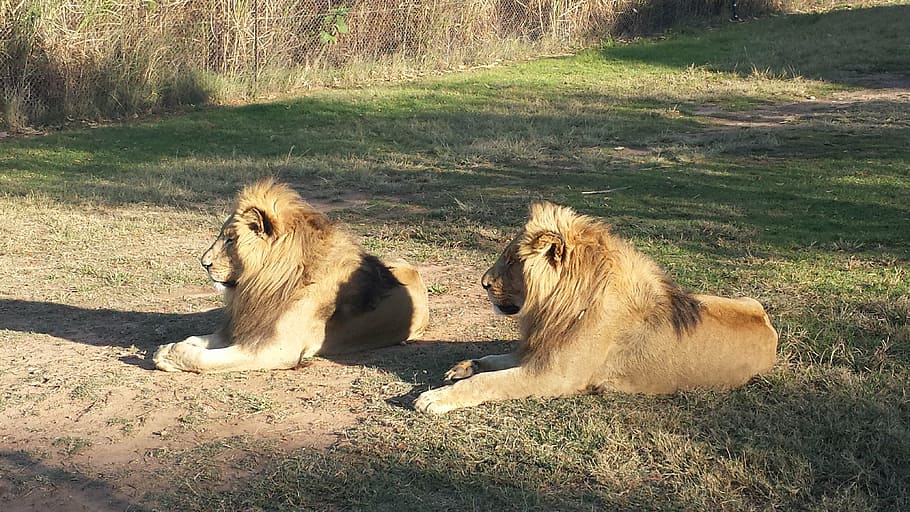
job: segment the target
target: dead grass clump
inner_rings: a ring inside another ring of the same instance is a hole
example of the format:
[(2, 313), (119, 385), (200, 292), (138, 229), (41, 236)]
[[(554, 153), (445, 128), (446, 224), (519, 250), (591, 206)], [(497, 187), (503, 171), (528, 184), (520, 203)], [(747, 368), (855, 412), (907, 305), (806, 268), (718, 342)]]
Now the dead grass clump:
[[(409, 2), (355, 0), (341, 7), (327, 0), (232, 2), (222, 0), (100, 3), (81, 0), (27, 0), (0, 5), (0, 127), (16, 130), (74, 119), (94, 119), (127, 116), (155, 109), (248, 98), (251, 94), (284, 93), (296, 88), (339, 84), (351, 81), (405, 77), (429, 71), (515, 59), (589, 45), (610, 37), (631, 36), (661, 30), (685, 20), (728, 17), (732, 14), (726, 1), (623, 0), (567, 1), (413, 0)], [(786, 9), (789, 2), (777, 0), (739, 1), (739, 13), (751, 15)]]

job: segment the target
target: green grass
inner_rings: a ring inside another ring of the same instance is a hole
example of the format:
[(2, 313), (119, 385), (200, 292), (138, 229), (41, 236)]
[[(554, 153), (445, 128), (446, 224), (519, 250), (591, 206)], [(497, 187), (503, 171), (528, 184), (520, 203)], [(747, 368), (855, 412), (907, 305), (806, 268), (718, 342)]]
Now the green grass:
[(66, 456), (73, 456), (83, 451), (92, 445), (91, 441), (83, 438), (70, 436), (65, 436), (55, 440), (52, 444), (57, 447), (59, 447)]
[[(148, 498), (168, 510), (397, 510), (424, 509), (591, 510), (904, 510), (910, 507), (910, 230), (910, 103), (884, 95), (812, 111), (800, 110), (849, 92), (871, 78), (907, 79), (910, 57), (904, 33), (910, 24), (910, 5), (772, 18), (587, 51), (574, 55), (387, 86), (316, 92), (306, 97), (0, 141), (0, 190), (27, 212), (5, 228), (22, 238), (59, 236), (71, 251), (80, 234), (65, 231), (75, 211), (95, 209), (129, 217), (157, 211), (136, 242), (152, 246), (172, 229), (211, 230), (235, 190), (258, 176), (277, 175), (320, 202), (365, 198), (367, 207), (334, 212), (362, 235), (370, 249), (401, 253), (421, 263), (474, 263), (482, 270), (521, 221), (529, 199), (544, 197), (611, 220), (617, 230), (668, 267), (685, 286), (701, 291), (752, 295), (765, 303), (781, 335), (781, 362), (772, 374), (732, 393), (690, 393), (661, 398), (613, 395), (488, 405), (434, 419), (377, 399), (367, 419), (344, 433), (344, 442), (329, 450), (263, 451), (262, 469), (225, 489), (195, 486), (190, 472), (218, 481), (214, 460), (188, 450), (194, 468), (174, 468), (177, 492)], [(57, 273), (78, 272), (84, 287), (67, 291), (68, 300), (92, 300), (108, 288), (165, 285), (171, 279), (202, 283), (191, 263), (176, 270), (151, 252), (139, 277), (125, 271), (135, 263), (95, 255), (62, 264)], [(426, 377), (416, 367), (378, 372), (370, 382), (358, 382), (354, 394), (408, 393), (439, 383), (439, 371), (454, 361), (437, 361)], [(225, 394), (247, 414), (270, 410), (269, 399), (247, 390)], [(114, 292), (112, 308), (123, 309), (139, 300)], [(38, 279), (47, 297), (56, 297), (55, 280)], [(0, 251), (17, 255), (23, 245), (8, 243)], [(434, 298), (448, 293), (445, 285), (432, 282)], [(760, 123), (770, 108), (787, 115)], [(26, 216), (44, 219), (27, 231)]]
[(839, 81), (888, 72), (906, 73), (905, 56), (895, 54), (892, 50), (906, 46), (904, 31), (898, 22), (905, 16), (905, 4), (884, 7), (765, 18), (749, 23), (740, 30), (698, 31), (682, 29), (685, 37), (648, 42), (638, 45), (613, 48), (610, 53), (618, 60), (640, 62), (648, 66), (663, 65), (676, 68), (693, 64), (721, 71), (732, 71), (744, 76), (759, 74), (783, 77), (798, 77)]

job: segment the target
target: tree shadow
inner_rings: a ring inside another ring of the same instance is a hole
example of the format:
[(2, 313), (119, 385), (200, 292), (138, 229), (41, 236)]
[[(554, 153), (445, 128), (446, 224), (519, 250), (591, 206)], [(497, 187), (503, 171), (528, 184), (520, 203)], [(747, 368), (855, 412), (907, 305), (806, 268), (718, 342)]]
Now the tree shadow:
[(768, 478), (762, 485), (776, 489), (775, 508), (790, 509), (806, 508), (809, 503), (817, 503), (829, 510), (863, 509), (888, 510), (906, 510), (910, 502), (910, 474), (905, 466), (910, 454), (910, 403), (906, 401), (907, 387), (899, 378), (890, 381), (879, 379), (874, 375), (849, 375), (833, 371), (827, 374), (819, 374), (801, 381), (753, 382), (749, 386), (726, 397), (716, 396), (693, 402), (681, 399), (686, 410), (679, 431), (701, 442), (702, 449), (713, 457), (742, 461), (750, 467), (761, 469), (756, 478)]
[(459, 454), (431, 449), (421, 454), (412, 446), (389, 451), (390, 447), (381, 442), (373, 446), (342, 446), (329, 451), (304, 449), (288, 454), (273, 453), (256, 475), (242, 482), (236, 482), (226, 491), (214, 491), (208, 486), (189, 492), (183, 492), (190, 478), (179, 479), (177, 491), (170, 496), (167, 505), (174, 509), (205, 510), (215, 502), (227, 509), (268, 508), (277, 502), (290, 510), (364, 510), (379, 511), (422, 510), (588, 511), (595, 510), (692, 510), (694, 505), (682, 494), (666, 489), (659, 494), (629, 493), (627, 489), (606, 489), (598, 495), (574, 487), (558, 492), (555, 485), (542, 486), (533, 482), (516, 480), (510, 475), (497, 475), (480, 468), (472, 468), (472, 461), (459, 459)]
[[(901, 232), (890, 228), (909, 214), (895, 199), (894, 180), (901, 177), (891, 163), (905, 158), (900, 141), (907, 139), (906, 130), (884, 120), (907, 107), (896, 101), (861, 102), (850, 106), (849, 122), (844, 122), (845, 109), (811, 113), (811, 123), (775, 123), (759, 127), (721, 126), (720, 116), (652, 117), (655, 99), (617, 98), (603, 94), (565, 92), (547, 99), (597, 105), (629, 105), (622, 109), (591, 110), (579, 115), (529, 115), (517, 104), (513, 114), (427, 108), (418, 112), (382, 112), (359, 120), (375, 137), (345, 140), (345, 151), (329, 145), (318, 120), (330, 115), (330, 128), (364, 117), (352, 105), (309, 98), (278, 104), (235, 108), (158, 123), (101, 128), (75, 136), (60, 134), (16, 142), (15, 157), (0, 161), (0, 171), (37, 173), (44, 177), (39, 183), (29, 180), (7, 184), (9, 194), (44, 194), (67, 202), (74, 194), (112, 205), (140, 203), (197, 208), (223, 203), (257, 172), (278, 175), (308, 197), (356, 192), (416, 206), (412, 211), (393, 210), (390, 221), (401, 222), (403, 215), (412, 225), (434, 222), (451, 225), (454, 215), (494, 229), (514, 227), (531, 199), (539, 196), (580, 207), (587, 213), (609, 217), (626, 216), (666, 230), (666, 238), (679, 239), (676, 227), (688, 220), (741, 225), (755, 230), (745, 237), (754, 242), (782, 248), (847, 236), (867, 244), (905, 245)], [(440, 158), (425, 153), (456, 126), (469, 126), (486, 144), (507, 146), (517, 136), (533, 143), (592, 148), (581, 162), (553, 159), (494, 161), (470, 166), (470, 172), (450, 172), (446, 158), (469, 158), (477, 141), (464, 138), (447, 142), (451, 156)], [(344, 168), (346, 154), (399, 155), (428, 163), (421, 172), (381, 165), (359, 172)], [(267, 164), (254, 173), (245, 165), (220, 162), (191, 163), (197, 167), (175, 175), (172, 167), (156, 163), (175, 153), (220, 158), (238, 151), (248, 159)], [(673, 161), (673, 146), (698, 146), (711, 157), (696, 165)], [(162, 140), (173, 130), (185, 135), (181, 139), (124, 152), (112, 142)], [(268, 164), (288, 146), (319, 162), (283, 165)], [(61, 152), (85, 153), (90, 161), (81, 169), (46, 155)], [(382, 215), (374, 208), (345, 214), (362, 223)], [(605, 188), (623, 189), (615, 194), (584, 196), (578, 192)], [(464, 208), (451, 212), (444, 197), (455, 197)], [(614, 146), (632, 149), (624, 153), (596, 149)], [(402, 131), (403, 143), (382, 135)], [(668, 147), (662, 161), (650, 153)], [(527, 126), (544, 127), (545, 134), (529, 132)], [(481, 206), (496, 197), (496, 208)], [(503, 195), (502, 190), (530, 192)]]
[(61, 510), (61, 504), (66, 504), (63, 510), (89, 510), (101, 512), (136, 512), (149, 510), (145, 507), (132, 503), (103, 481), (88, 477), (84, 474), (46, 465), (28, 454), (18, 451), (0, 450), (0, 473), (4, 476), (0, 481), (0, 507), (9, 512), (40, 510)]
[[(140, 506), (123, 499), (105, 482), (46, 465), (20, 452), (0, 451), (0, 501), (40, 510), (63, 499), (90, 510), (209, 510), (215, 506), (227, 510), (272, 510), (277, 502), (289, 510), (567, 510), (765, 510), (769, 509), (904, 510), (910, 503), (910, 474), (904, 468), (910, 453), (909, 411), (904, 383), (856, 385), (855, 377), (831, 374), (798, 382), (776, 379), (754, 381), (742, 390), (729, 393), (688, 393), (665, 398), (614, 394), (556, 399), (537, 405), (521, 401), (500, 405), (490, 404), (439, 419), (413, 415), (387, 414), (330, 450), (306, 448), (288, 453), (259, 446), (240, 479), (230, 476), (220, 458), (195, 458), (168, 466), (166, 492), (147, 495)], [(596, 460), (603, 452), (619, 458), (627, 451), (640, 457), (614, 467), (602, 465), (596, 474), (586, 473), (586, 460)], [(573, 438), (558, 450), (565, 460), (554, 468), (550, 449), (540, 449), (543, 440), (561, 439), (569, 431)], [(400, 368), (403, 363), (378, 352), (347, 361)], [(393, 355), (416, 352), (415, 365), (443, 344), (387, 349)], [(461, 357), (480, 349), (479, 345), (453, 348), (447, 355)], [(452, 439), (422, 439), (428, 433), (452, 432)], [(503, 438), (485, 439), (483, 432), (504, 428)], [(476, 434), (465, 439), (454, 433), (475, 427)], [(666, 439), (680, 439), (668, 447)], [(523, 427), (515, 432), (516, 419)]]
[[(260, 471), (243, 482), (235, 482), (227, 493), (204, 489), (202, 494), (174, 493), (176, 509), (193, 501), (192, 510), (217, 502), (231, 508), (283, 503), (296, 509), (343, 510), (361, 507), (376, 510), (446, 509), (495, 510), (766, 510), (770, 509), (905, 510), (910, 503), (910, 476), (904, 465), (910, 453), (909, 406), (901, 401), (903, 384), (861, 385), (832, 373), (798, 382), (776, 379), (754, 381), (741, 391), (725, 393), (695, 392), (665, 397), (613, 394), (555, 399), (536, 404), (525, 401), (487, 405), (437, 418), (392, 412), (373, 422), (367, 417), (354, 435), (328, 452), (314, 449), (270, 454)], [(556, 467), (549, 443), (565, 441)], [(594, 468), (588, 463), (606, 457)]]

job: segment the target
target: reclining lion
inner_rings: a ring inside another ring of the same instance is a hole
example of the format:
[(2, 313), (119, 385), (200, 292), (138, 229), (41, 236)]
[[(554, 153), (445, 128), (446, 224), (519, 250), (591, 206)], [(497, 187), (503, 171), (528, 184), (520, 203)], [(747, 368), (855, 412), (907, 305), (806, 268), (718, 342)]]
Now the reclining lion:
[(362, 249), (350, 234), (308, 204), (287, 186), (268, 179), (245, 188), (239, 195), (234, 211), (225, 222), (218, 237), (200, 260), (216, 288), (224, 292), (226, 321), (218, 332), (160, 346), (152, 358), (158, 369), (169, 371), (212, 372), (261, 369), (286, 369), (295, 367), (306, 357), (350, 352), (402, 343), (421, 335), (428, 321), (427, 290), (418, 272), (406, 263), (388, 266)]
[(551, 397), (602, 391), (661, 394), (697, 388), (733, 388), (770, 369), (775, 362), (778, 336), (761, 304), (750, 298), (727, 298), (687, 293), (652, 260), (609, 232), (608, 224), (545, 201), (531, 204), (529, 221), (481, 279), (496, 312), (517, 316), (521, 334), (516, 352), (460, 362), (446, 374), (446, 380), (458, 380), (454, 384), (422, 393), (414, 404), (418, 411), (439, 414), (485, 402), (530, 397)]

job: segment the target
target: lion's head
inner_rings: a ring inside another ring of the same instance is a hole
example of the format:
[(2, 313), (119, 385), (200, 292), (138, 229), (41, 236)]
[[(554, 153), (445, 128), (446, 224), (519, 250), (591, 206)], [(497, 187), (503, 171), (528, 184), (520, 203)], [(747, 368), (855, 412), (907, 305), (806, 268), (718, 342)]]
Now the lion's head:
[[(217, 289), (221, 290), (253, 285), (257, 283), (293, 280), (298, 273), (304, 270), (298, 263), (307, 259), (302, 251), (318, 249), (315, 238), (326, 234), (331, 225), (331, 221), (304, 201), (298, 194), (286, 185), (276, 183), (271, 179), (265, 179), (244, 189), (239, 195), (233, 212), (224, 223), (216, 240), (203, 254), (200, 261)], [(300, 240), (302, 236), (313, 240)]]
[(537, 297), (555, 287), (564, 267), (566, 252), (566, 233), (571, 233), (573, 220), (584, 220), (588, 218), (576, 215), (573, 210), (544, 201), (532, 202), (528, 222), (508, 245), (495, 263), (483, 276), (481, 282), (496, 312), (508, 315), (518, 314), (525, 306), (529, 296)]
[(523, 262), (518, 256), (518, 237), (508, 245), (495, 263), (484, 274), (481, 279), (482, 286), (487, 291), (488, 297), (493, 306), (494, 312), (505, 315), (513, 315), (518, 313), (524, 304), (526, 291), (523, 275)]
[(231, 216), (223, 226), (218, 236), (209, 248), (205, 251), (200, 259), (201, 264), (206, 271), (216, 290), (223, 291), (235, 287), (240, 266), (239, 255), (236, 248), (236, 243), (238, 236)]

